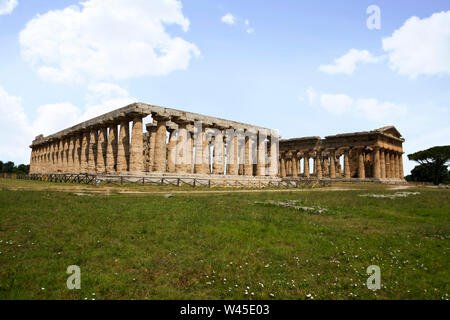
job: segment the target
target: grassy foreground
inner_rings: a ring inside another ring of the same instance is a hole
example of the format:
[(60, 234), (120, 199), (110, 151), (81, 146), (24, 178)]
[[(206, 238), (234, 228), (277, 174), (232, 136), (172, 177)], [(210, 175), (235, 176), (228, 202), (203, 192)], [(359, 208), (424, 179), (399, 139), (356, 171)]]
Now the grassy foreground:
[[(450, 278), (449, 242), (450, 236), (450, 191), (425, 187), (396, 190), (380, 185), (342, 185), (350, 190), (302, 190), (289, 192), (219, 193), (173, 193), (173, 197), (167, 198), (162, 194), (120, 194), (124, 187), (110, 187), (105, 194), (94, 191), (106, 191), (100, 187), (86, 187), (70, 186), (39, 182), (0, 179), (0, 299), (448, 299)], [(299, 200), (305, 205), (325, 208), (329, 211), (322, 215), (313, 215), (291, 209), (255, 203), (267, 200)], [(377, 264), (381, 270), (381, 289), (375, 292), (368, 290), (366, 268)], [(81, 290), (67, 290), (68, 265), (78, 265), (81, 269)], [(372, 198), (358, 196), (366, 193), (391, 194), (404, 191), (421, 193), (403, 198)], [(173, 192), (176, 188), (133, 186), (132, 190)]]

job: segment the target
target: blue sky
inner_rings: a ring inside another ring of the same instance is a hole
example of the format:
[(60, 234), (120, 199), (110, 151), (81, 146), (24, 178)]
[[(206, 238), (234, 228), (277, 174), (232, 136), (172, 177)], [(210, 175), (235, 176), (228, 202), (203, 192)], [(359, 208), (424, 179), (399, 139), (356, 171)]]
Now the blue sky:
[[(436, 145), (449, 144), (450, 138), (450, 1), (290, 1), (138, 0), (86, 0), (85, 7), (77, 1), (55, 0), (0, 0), (0, 110), (4, 116), (0, 123), (0, 159), (28, 163), (29, 153), (27, 147), (36, 134), (49, 134), (87, 118), (134, 101), (139, 101), (236, 120), (279, 130), (283, 138), (365, 131), (388, 125), (395, 125), (405, 138), (404, 152), (409, 153)], [(369, 16), (365, 10), (371, 5), (379, 6), (381, 16), (381, 30), (369, 30), (365, 24)], [(415, 167), (405, 159), (405, 172)]]

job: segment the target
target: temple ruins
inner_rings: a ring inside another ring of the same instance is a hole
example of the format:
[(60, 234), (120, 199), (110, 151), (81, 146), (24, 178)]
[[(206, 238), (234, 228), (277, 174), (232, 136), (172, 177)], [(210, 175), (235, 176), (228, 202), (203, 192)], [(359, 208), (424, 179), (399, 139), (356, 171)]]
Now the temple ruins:
[[(321, 137), (310, 137), (282, 140), (275, 130), (169, 108), (140, 103), (134, 103), (46, 137), (39, 135), (31, 144), (30, 175), (66, 174), (93, 175), (100, 177), (126, 176), (143, 177), (206, 177), (210, 179), (256, 179), (268, 181), (322, 179), (349, 181), (357, 180), (372, 181), (403, 181), (402, 145), (404, 140), (394, 126), (390, 126), (371, 131)], [(146, 124), (144, 133), (144, 120), (148, 116), (152, 120)]]
[(388, 126), (371, 131), (341, 134), (326, 137), (322, 139), (318, 137), (308, 137), (285, 140), (280, 140), (280, 174), (282, 178), (314, 177), (320, 179), (324, 178), (346, 180), (355, 179), (369, 181), (397, 180), (404, 181), (402, 154), (403, 155), (402, 145), (405, 141), (395, 127)]

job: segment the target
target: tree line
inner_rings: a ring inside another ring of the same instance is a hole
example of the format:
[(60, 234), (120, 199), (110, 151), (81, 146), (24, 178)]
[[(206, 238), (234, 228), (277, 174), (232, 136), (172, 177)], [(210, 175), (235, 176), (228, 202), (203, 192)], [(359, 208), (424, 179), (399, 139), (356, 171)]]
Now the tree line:
[(29, 173), (30, 165), (21, 164), (16, 166), (14, 163), (14, 162), (9, 161), (4, 163), (5, 162), (0, 161), (0, 173), (8, 173), (23, 174), (27, 174)]
[(408, 159), (420, 163), (410, 172), (412, 173), (404, 178), (408, 181), (425, 182), (431, 182), (437, 185), (442, 183), (446, 184), (450, 184), (450, 171), (447, 169), (450, 162), (450, 145), (448, 146), (437, 146), (408, 155)]

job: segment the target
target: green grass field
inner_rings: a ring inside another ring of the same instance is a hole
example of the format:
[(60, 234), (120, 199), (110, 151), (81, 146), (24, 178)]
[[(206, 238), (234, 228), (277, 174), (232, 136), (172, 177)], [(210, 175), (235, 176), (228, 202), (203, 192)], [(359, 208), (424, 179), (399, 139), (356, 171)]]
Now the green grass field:
[[(335, 185), (349, 190), (310, 189), (275, 192), (188, 193), (192, 188), (146, 187), (96, 187), (28, 181), (0, 179), (0, 299), (323, 299), (449, 299), (450, 262), (449, 258), (450, 232), (450, 191), (418, 186), (407, 190), (393, 190), (391, 186), (364, 184)], [(268, 200), (299, 200), (308, 206), (319, 206), (329, 211), (322, 215), (312, 215), (292, 209), (254, 203)], [(366, 268), (377, 264), (381, 269), (381, 289), (375, 292), (366, 288)], [(81, 269), (81, 290), (67, 290), (68, 265), (78, 265)], [(421, 193), (397, 199), (359, 197), (366, 193), (393, 194), (401, 191)], [(122, 194), (124, 190), (150, 192), (146, 194)], [(174, 193), (172, 198), (163, 197), (165, 192), (183, 191), (187, 193)]]

